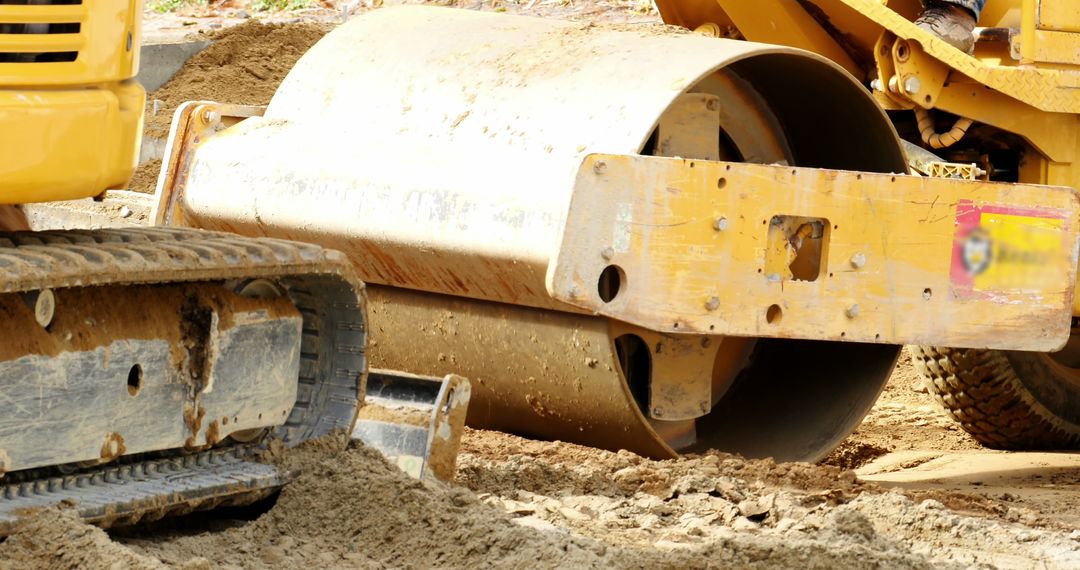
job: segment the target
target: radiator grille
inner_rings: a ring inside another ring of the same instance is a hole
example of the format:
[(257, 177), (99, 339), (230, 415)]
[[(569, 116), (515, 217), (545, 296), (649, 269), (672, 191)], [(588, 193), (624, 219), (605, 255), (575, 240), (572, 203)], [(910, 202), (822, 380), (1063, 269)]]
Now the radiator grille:
[(86, 15), (86, 8), (81, 0), (0, 0), (0, 63), (19, 63), (24, 64), (70, 62), (76, 62), (84, 45), (84, 27)]

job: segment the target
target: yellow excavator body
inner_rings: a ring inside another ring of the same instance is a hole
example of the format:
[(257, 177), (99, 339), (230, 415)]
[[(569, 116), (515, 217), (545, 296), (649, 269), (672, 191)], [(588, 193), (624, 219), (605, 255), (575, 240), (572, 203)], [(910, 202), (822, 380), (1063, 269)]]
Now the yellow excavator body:
[(50, 504), (69, 503), (81, 517), (108, 526), (261, 499), (290, 481), (296, 474), (256, 459), (272, 440), (291, 446), (315, 438), (351, 433), (419, 479), (452, 479), (469, 393), (469, 381), (453, 374), (436, 378), (379, 370), (368, 384), (366, 296), (363, 283), (341, 253), (305, 244), (172, 228), (135, 228), (31, 232), (18, 204), (91, 197), (126, 184), (137, 160), (145, 95), (137, 81), (139, 26), (143, 13), (141, 0), (28, 0), (0, 2), (0, 393), (0, 534), (8, 534), (22, 515)]
[(141, 134), (145, 91), (133, 78), (137, 72), (142, 0), (96, 0), (92, 2), (33, 2), (0, 4), (0, 125), (3, 131), (0, 141), (0, 204), (15, 204), (84, 198), (99, 195), (107, 189), (124, 187), (135, 167)]

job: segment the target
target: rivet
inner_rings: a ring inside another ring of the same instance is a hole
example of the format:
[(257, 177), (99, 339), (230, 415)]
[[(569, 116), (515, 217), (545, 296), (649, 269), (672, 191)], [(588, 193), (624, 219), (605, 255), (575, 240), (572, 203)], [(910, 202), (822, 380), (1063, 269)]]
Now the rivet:
[(851, 257), (850, 262), (851, 266), (857, 269), (859, 269), (865, 266), (867, 261), (866, 255), (861, 252), (857, 252)]
[(846, 310), (845, 312), (848, 318), (854, 318), (858, 316), (860, 312), (859, 304), (851, 304)]
[(606, 247), (601, 251), (601, 256), (606, 260), (611, 260), (615, 253), (612, 247)]
[(51, 323), (54, 317), (56, 305), (54, 293), (51, 289), (43, 289), (43, 290), (27, 293), (25, 297), (27, 303), (33, 311), (36, 322), (43, 328), (47, 328)]
[(607, 171), (607, 166), (606, 162), (602, 161), (598, 161), (593, 164), (593, 169), (596, 174), (602, 174)]
[(714, 311), (718, 309), (720, 305), (720, 299), (716, 296), (712, 296), (707, 300), (705, 304), (705, 308), (709, 311)]
[(729, 226), (729, 220), (725, 217), (720, 217), (714, 220), (713, 226), (716, 231), (726, 231)]

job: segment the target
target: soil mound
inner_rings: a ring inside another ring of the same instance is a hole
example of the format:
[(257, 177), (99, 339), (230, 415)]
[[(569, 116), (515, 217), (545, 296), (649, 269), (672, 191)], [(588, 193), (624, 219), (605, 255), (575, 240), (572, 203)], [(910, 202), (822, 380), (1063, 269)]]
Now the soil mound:
[[(209, 100), (224, 103), (259, 105), (268, 104), (278, 86), (300, 57), (332, 28), (331, 24), (311, 23), (269, 24), (251, 20), (242, 24), (225, 28), (209, 36), (213, 43), (190, 59), (171, 80), (147, 97), (145, 137), (162, 140), (167, 136), (173, 115), (177, 107), (186, 101)], [(130, 190), (146, 193), (154, 192), (161, 160), (154, 160), (140, 166), (129, 185)]]

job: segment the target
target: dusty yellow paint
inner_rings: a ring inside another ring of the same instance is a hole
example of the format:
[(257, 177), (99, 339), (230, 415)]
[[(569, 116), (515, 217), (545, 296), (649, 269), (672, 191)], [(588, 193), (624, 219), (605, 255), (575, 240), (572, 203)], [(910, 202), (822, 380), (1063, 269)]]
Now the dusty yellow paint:
[[(547, 276), (549, 292), (562, 301), (649, 329), (666, 332), (984, 347), (1043, 351), (1056, 349), (1068, 338), (1076, 270), (1080, 202), (1072, 189), (1018, 184), (998, 184), (897, 175), (631, 156), (591, 155), (580, 170), (560, 251)], [(777, 255), (792, 259), (815, 232), (806, 223), (813, 219), (824, 221), (817, 272), (775, 270)], [(617, 265), (623, 278), (617, 295), (607, 303), (597, 294), (597, 279), (608, 265)], [(775, 235), (788, 220), (788, 251), (778, 251)], [(974, 233), (988, 231), (994, 241), (991, 249)]]
[(1080, 11), (1075, 0), (1039, 0), (1038, 5), (1038, 14), (1037, 25), (1040, 29), (1073, 32), (1080, 32)]
[(801, 7), (804, 3), (789, 3), (785, 28), (767, 28), (777, 18), (763, 10), (754, 13), (742, 0), (659, 0), (658, 5), (667, 22), (693, 28), (714, 20), (722, 26), (736, 26), (746, 39), (802, 47), (828, 56), (832, 49), (829, 41), (806, 42), (820, 33), (842, 39), (845, 56), (837, 61), (844, 65), (853, 58), (864, 66), (854, 73), (861, 78), (877, 73), (875, 99), (887, 110), (922, 108), (940, 110), (1021, 135), (1035, 151), (1025, 154), (1019, 172), (1022, 183), (1080, 186), (1080, 42), (1080, 13), (1074, 0), (993, 0), (983, 14), (982, 26), (1012, 28), (1011, 41), (980, 41), (973, 55), (964, 54), (912, 24), (921, 6), (914, 0), (814, 0), (815, 15)]
[(80, 32), (68, 34), (0, 34), (0, 53), (30, 53), (77, 52), (73, 61), (0, 63), (0, 160), (0, 204), (35, 202), (89, 197), (125, 184), (134, 169), (141, 135), (145, 90), (131, 79), (137, 73), (140, 19), (142, 14), (142, 0), (96, 0), (79, 4), (0, 5), (0, 22), (14, 24), (78, 23)]

